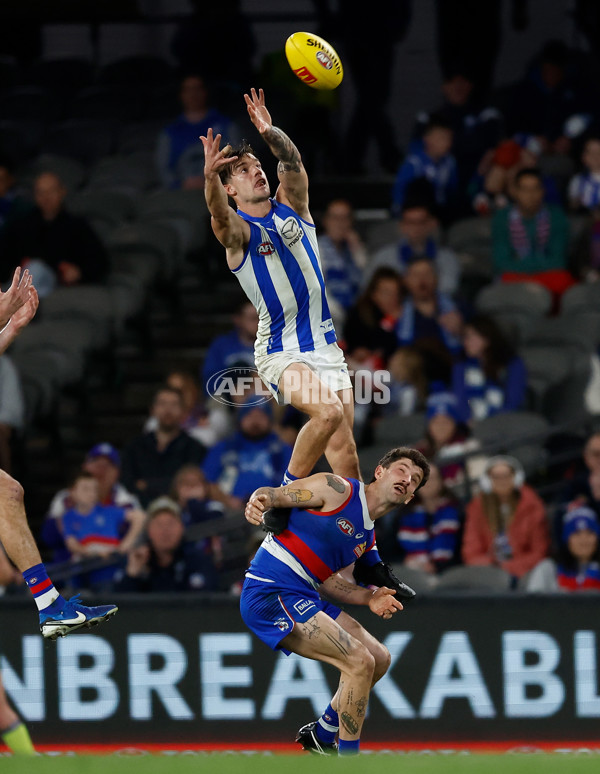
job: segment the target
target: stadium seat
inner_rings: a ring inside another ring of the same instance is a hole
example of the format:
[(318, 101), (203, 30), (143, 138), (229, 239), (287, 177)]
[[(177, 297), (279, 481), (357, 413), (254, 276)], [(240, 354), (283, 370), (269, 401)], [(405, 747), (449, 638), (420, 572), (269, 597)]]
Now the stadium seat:
[(457, 253), (463, 271), (467, 273), (481, 275), (491, 279), (492, 275), (491, 240), (491, 218), (472, 217), (458, 221), (449, 228), (446, 237), (446, 244)]
[(40, 305), (41, 317), (43, 321), (52, 320), (72, 321), (74, 326), (82, 322), (86, 324), (92, 323), (94, 335), (93, 344), (95, 349), (103, 349), (108, 345), (115, 330), (115, 313), (113, 309), (111, 293), (108, 288), (98, 285), (82, 285), (75, 287), (60, 287), (43, 299)]
[(45, 153), (49, 153), (76, 159), (85, 165), (90, 166), (100, 158), (110, 155), (113, 150), (116, 137), (116, 127), (113, 121), (102, 119), (71, 119), (49, 127), (42, 144), (42, 149)]
[(534, 283), (507, 283), (495, 282), (480, 289), (475, 298), (475, 307), (479, 313), (491, 316), (513, 340), (522, 341), (536, 320), (547, 314), (550, 310), (553, 298), (547, 289)]
[(143, 88), (153, 88), (157, 85), (171, 84), (175, 78), (175, 74), (169, 63), (163, 57), (148, 55), (134, 55), (114, 61), (101, 67), (98, 73), (98, 80), (100, 84), (133, 85)]
[(418, 594), (425, 594), (430, 593), (437, 588), (437, 577), (421, 570), (407, 567), (400, 563), (391, 562), (391, 567), (398, 578), (412, 588)]
[(71, 101), (68, 111), (69, 117), (75, 119), (109, 119), (119, 122), (134, 121), (141, 117), (141, 98), (139, 90), (129, 87), (102, 85), (97, 85), (88, 87), (77, 93)]
[(68, 197), (67, 206), (70, 212), (92, 219), (96, 218), (109, 223), (114, 227), (118, 226), (133, 218), (135, 207), (133, 198), (122, 192), (116, 191), (94, 190), (82, 190)]
[[(171, 279), (183, 260), (180, 250), (180, 244), (178, 235), (174, 229), (166, 224), (142, 223), (137, 222), (123, 226), (115, 231), (110, 237), (109, 246), (113, 256), (117, 256), (119, 252), (123, 255), (131, 255), (136, 254), (144, 256), (144, 260), (152, 264), (154, 269), (154, 261), (149, 261), (147, 256), (158, 256), (158, 270), (161, 276), (166, 279)], [(122, 268), (122, 263), (116, 264), (113, 257), (113, 269)]]
[(519, 459), (528, 472), (543, 464), (546, 458), (544, 443), (550, 431), (550, 424), (546, 418), (539, 413), (523, 411), (500, 412), (485, 419), (474, 422), (472, 429), (473, 437), (482, 445), (482, 453), (491, 456), (497, 454), (509, 454)]
[(561, 316), (570, 316), (576, 314), (588, 312), (595, 313), (600, 313), (600, 283), (582, 283), (573, 286), (564, 292), (561, 298)]
[(145, 151), (124, 156), (108, 156), (100, 159), (91, 171), (88, 183), (88, 188), (117, 190), (123, 192), (129, 192), (133, 195), (151, 188), (158, 181), (153, 157)]
[(70, 57), (50, 60), (38, 61), (32, 65), (29, 76), (32, 82), (55, 93), (71, 95), (92, 84), (94, 76), (94, 67), (89, 60), (77, 57)]
[(166, 124), (174, 119), (181, 114), (182, 108), (179, 97), (179, 88), (178, 84), (165, 84), (159, 85), (153, 90), (151, 98), (145, 99), (142, 108), (142, 120), (161, 120)]
[(459, 591), (480, 592), (508, 592), (511, 587), (512, 577), (499, 567), (471, 565), (452, 567), (440, 574), (437, 579), (436, 591), (442, 593)]
[(600, 315), (584, 313), (538, 320), (525, 331), (524, 343), (530, 346), (566, 347), (585, 352), (591, 352), (595, 350), (600, 342)]
[(118, 134), (116, 150), (120, 154), (124, 155), (140, 151), (150, 152), (154, 153), (156, 149), (158, 136), (165, 123), (162, 119), (155, 119), (128, 123), (122, 126)]
[(46, 89), (36, 86), (16, 86), (0, 95), (0, 119), (35, 121), (43, 124), (59, 119), (62, 109), (60, 101)]
[(409, 446), (414, 444), (421, 440), (424, 436), (426, 428), (426, 421), (424, 413), (417, 413), (407, 416), (394, 415), (385, 417), (379, 421), (375, 428), (375, 434), (377, 445), (387, 444), (387, 450), (393, 447), (400, 446)]
[(378, 250), (397, 241), (398, 237), (398, 223), (397, 219), (388, 219), (384, 220), (379, 220), (366, 228), (365, 237), (365, 244), (371, 256)]
[(41, 146), (45, 127), (37, 121), (13, 120), (0, 120), (0, 153), (12, 159), (15, 163), (20, 164), (25, 162), (38, 154)]
[(209, 216), (203, 191), (182, 191), (178, 190), (168, 191), (162, 190), (150, 193), (138, 199), (137, 204), (137, 220), (144, 222), (162, 223), (166, 221), (178, 232), (184, 252), (202, 247), (206, 240)]
[(21, 184), (27, 187), (31, 187), (35, 178), (40, 174), (44, 172), (54, 172), (61, 180), (68, 191), (75, 191), (81, 186), (85, 178), (85, 169), (81, 163), (71, 158), (61, 156), (52, 154), (42, 154), (28, 163), (18, 171), (18, 178)]
[(548, 346), (532, 346), (520, 348), (519, 353), (525, 364), (527, 371), (527, 385), (534, 397), (534, 410), (544, 414), (544, 398), (551, 388), (563, 382), (569, 375), (572, 362), (571, 351)]

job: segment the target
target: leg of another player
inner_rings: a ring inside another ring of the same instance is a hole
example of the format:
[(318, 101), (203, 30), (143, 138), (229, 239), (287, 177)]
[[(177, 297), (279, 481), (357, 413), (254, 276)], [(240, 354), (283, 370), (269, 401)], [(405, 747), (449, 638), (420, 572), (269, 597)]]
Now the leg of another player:
[(288, 479), (286, 483), (310, 475), (316, 463), (324, 452), (330, 439), (344, 419), (344, 409), (340, 400), (336, 393), (329, 389), (309, 367), (301, 363), (294, 363), (285, 370), (280, 378), (279, 389), (286, 401), (291, 403), (297, 409), (309, 415), (309, 419), (301, 429), (296, 440), (286, 474)]
[(343, 407), (344, 415), (343, 420), (329, 439), (324, 453), (332, 470), (336, 474), (361, 480), (356, 444), (353, 433), (354, 411), (354, 405), (353, 390), (348, 388), (337, 392)]
[(0, 674), (0, 736), (11, 751), (17, 754), (34, 755), (35, 751), (28, 732), (25, 726), (11, 707), (8, 702)]
[(280, 643), (286, 648), (302, 656), (331, 664), (340, 670), (340, 683), (336, 695), (338, 700), (340, 729), (339, 734), (339, 754), (358, 754), (360, 737), (368, 702), (369, 694), (375, 671), (375, 659), (367, 647), (351, 635), (339, 624), (324, 613), (320, 611), (305, 623), (295, 625), (293, 631)]

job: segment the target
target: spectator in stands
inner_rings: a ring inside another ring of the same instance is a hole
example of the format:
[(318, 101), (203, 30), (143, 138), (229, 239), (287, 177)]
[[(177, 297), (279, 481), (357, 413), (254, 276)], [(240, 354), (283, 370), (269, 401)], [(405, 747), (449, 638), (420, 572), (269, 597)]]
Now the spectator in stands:
[(600, 430), (590, 435), (584, 447), (583, 456), (586, 471), (578, 475), (566, 485), (562, 500), (566, 504), (568, 510), (584, 505), (593, 509), (600, 520)]
[[(121, 471), (120, 455), (117, 449), (109, 443), (103, 442), (95, 445), (88, 451), (81, 466), (81, 470), (92, 475), (98, 483), (98, 497), (101, 505), (120, 508), (127, 510), (140, 510), (141, 506), (137, 497), (129, 492), (119, 480)], [(52, 500), (47, 514), (43, 522), (41, 535), (44, 543), (53, 553), (53, 561), (63, 561), (69, 558), (69, 553), (65, 546), (62, 528), (62, 518), (67, 511), (73, 507), (69, 487), (59, 491)]]
[(108, 272), (109, 263), (105, 248), (84, 218), (70, 214), (64, 205), (67, 190), (58, 176), (50, 171), (39, 175), (34, 182), (35, 209), (21, 217), (11, 220), (2, 231), (0, 242), (0, 279), (6, 279), (17, 265), (26, 266), (32, 271), (37, 288), (40, 284), (47, 295), (56, 285), (73, 286), (85, 283), (96, 283), (102, 281)]
[(0, 234), (7, 223), (20, 217), (29, 212), (32, 208), (31, 204), (17, 193), (13, 164), (6, 158), (0, 158)]
[(137, 495), (144, 506), (157, 497), (170, 491), (173, 478), (180, 468), (189, 463), (200, 465), (206, 453), (205, 447), (198, 441), (190, 437), (181, 427), (185, 411), (181, 392), (165, 385), (157, 391), (153, 400), (151, 413), (157, 422), (156, 430), (144, 433), (135, 438), (125, 447), (122, 457), (122, 480), (126, 487)]
[(407, 267), (404, 277), (407, 295), (404, 301), (402, 313), (396, 324), (397, 346), (414, 346), (424, 357), (427, 376), (430, 382), (437, 381), (449, 382), (453, 359), (461, 352), (462, 315), (450, 297), (438, 291), (438, 280), (434, 264), (427, 258), (417, 258)]
[(395, 325), (402, 312), (403, 286), (402, 279), (396, 270), (386, 267), (381, 267), (374, 272), (368, 284), (355, 305), (348, 312), (343, 332), (346, 353), (352, 365), (356, 364), (362, 367), (378, 368), (383, 367), (388, 358), (397, 347)]
[(582, 80), (569, 66), (569, 52), (563, 41), (553, 40), (546, 43), (530, 70), (522, 80), (515, 85), (507, 102), (506, 117), (509, 136), (515, 133), (524, 132), (536, 137), (541, 145), (544, 153), (567, 154), (570, 148), (570, 142), (566, 135), (565, 125), (568, 119), (574, 115), (589, 112), (590, 104), (586, 94), (582, 93), (581, 85)]
[(589, 136), (584, 143), (581, 159), (583, 170), (574, 176), (569, 183), (568, 192), (569, 206), (574, 210), (596, 210), (600, 208), (600, 136)]
[(202, 381), (205, 392), (208, 392), (208, 384), (212, 376), (226, 369), (240, 367), (246, 369), (254, 369), (254, 344), (258, 328), (258, 315), (254, 306), (248, 300), (244, 300), (238, 307), (233, 316), (234, 329), (227, 333), (216, 337), (211, 343), (207, 352), (202, 369)]
[(13, 362), (9, 356), (5, 354), (0, 358), (0, 468), (10, 474), (13, 467), (13, 453), (17, 434), (23, 429), (25, 422), (25, 403), (19, 374)]
[(561, 591), (600, 591), (600, 525), (594, 511), (584, 506), (580, 506), (567, 513), (562, 523), (560, 546), (555, 559), (544, 559), (532, 570), (526, 580), (525, 591), (530, 592), (538, 592), (547, 593)]
[(218, 589), (218, 575), (211, 559), (203, 550), (194, 544), (185, 541), (185, 529), (178, 504), (168, 497), (162, 496), (151, 502), (148, 509), (147, 542), (132, 549), (128, 554), (125, 572), (116, 585), (116, 590), (124, 592), (145, 593), (163, 593), (211, 591)]
[(459, 415), (461, 422), (483, 419), (499, 412), (517, 410), (523, 407), (526, 397), (527, 375), (525, 366), (521, 358), (517, 356), (509, 340), (492, 318), (480, 314), (465, 324), (463, 339), (465, 358), (454, 364), (452, 371), (452, 390), (458, 401)]
[[(181, 508), (181, 517), (186, 530), (193, 525), (223, 517), (224, 513), (223, 503), (209, 498), (209, 485), (203, 472), (197, 465), (186, 465), (177, 472), (173, 482), (171, 497)], [(219, 535), (212, 535), (199, 542), (204, 551), (212, 556), (215, 566), (219, 567), (222, 562), (222, 542)]]
[[(97, 558), (107, 559), (115, 554), (125, 554), (133, 547), (144, 527), (146, 517), (143, 511), (101, 505), (99, 499), (99, 489), (98, 482), (91, 473), (81, 472), (75, 477), (70, 490), (72, 506), (62, 517), (62, 525), (66, 547), (74, 560)], [(79, 584), (95, 590), (101, 590), (113, 580), (117, 567), (117, 562), (109, 566), (91, 571), (80, 577)]]
[(549, 545), (548, 524), (544, 503), (533, 489), (525, 483), (525, 474), (520, 462), (513, 457), (497, 456), (488, 459), (480, 482), (481, 492), (467, 505), (462, 550), (462, 561), (468, 565), (479, 565), (500, 567), (512, 577), (514, 582), (528, 572), (547, 556)]
[(388, 360), (387, 367), (390, 377), (388, 384), (390, 395), (389, 403), (384, 408), (384, 416), (391, 413), (403, 416), (408, 416), (422, 409), (425, 404), (428, 386), (423, 358), (419, 352), (411, 347), (402, 347), (395, 351)]
[(451, 220), (454, 208), (453, 198), (458, 188), (458, 176), (455, 157), (451, 154), (453, 139), (453, 131), (448, 121), (443, 117), (436, 114), (431, 116), (423, 134), (422, 141), (417, 143), (400, 166), (392, 192), (392, 212), (396, 214), (400, 213), (411, 192), (415, 190), (411, 183), (424, 178), (433, 186), (434, 201), (444, 222)]
[(159, 135), (157, 149), (157, 163), (160, 180), (163, 186), (170, 189), (198, 190), (204, 187), (204, 151), (198, 137), (205, 134), (210, 126), (215, 134), (220, 133), (225, 141), (235, 146), (239, 137), (239, 133), (232, 120), (210, 105), (209, 92), (204, 80), (199, 74), (183, 77), (180, 88), (180, 95), (183, 111), (179, 118), (164, 128)]
[(589, 214), (586, 222), (576, 240), (572, 251), (570, 267), (573, 276), (582, 282), (591, 283), (600, 281), (600, 207), (592, 209)]
[(448, 392), (439, 391), (431, 394), (427, 400), (426, 409), (426, 422), (425, 437), (415, 445), (428, 459), (437, 461), (444, 484), (454, 491), (460, 491), (464, 483), (465, 477), (465, 466), (461, 458), (462, 455), (477, 448), (477, 443), (470, 439), (468, 429), (460, 420), (457, 401), (454, 395)]
[(545, 286), (558, 297), (575, 282), (567, 269), (568, 255), (569, 225), (564, 211), (556, 206), (544, 204), (544, 188), (540, 171), (536, 168), (522, 169), (517, 173), (513, 192), (515, 204), (509, 208), (497, 211), (494, 216), (492, 227), (492, 243), (495, 274), (504, 281), (533, 281)]
[(408, 266), (417, 258), (426, 258), (433, 262), (439, 279), (438, 283), (440, 292), (451, 295), (457, 290), (460, 276), (460, 267), (455, 253), (449, 247), (442, 247), (439, 243), (439, 222), (428, 205), (415, 202), (407, 202), (398, 219), (398, 241), (385, 246), (375, 253), (373, 260), (369, 263), (365, 277), (370, 277), (375, 270), (381, 266), (389, 266), (404, 275)]
[(362, 280), (362, 272), (368, 262), (366, 249), (355, 227), (353, 210), (350, 202), (344, 199), (334, 199), (328, 204), (322, 219), (323, 232), (318, 238), (319, 250), (328, 298), (329, 306), (336, 326), (339, 330), (343, 324), (346, 312), (355, 302)]
[(203, 466), (206, 477), (211, 484), (210, 491), (211, 497), (220, 501), (233, 510), (241, 510), (252, 492), (257, 488), (263, 486), (279, 486), (291, 456), (292, 448), (283, 442), (273, 430), (272, 402), (256, 403), (256, 396), (250, 396), (238, 410), (238, 430), (231, 436), (220, 442), (209, 451)]
[[(469, 182), (469, 196), (473, 209), (478, 215), (487, 216), (498, 210), (509, 206), (512, 200), (516, 175), (522, 170), (536, 167), (541, 154), (541, 146), (536, 138), (525, 135), (517, 135), (513, 138), (504, 140), (482, 157), (476, 173)], [(546, 204), (561, 205), (561, 195), (555, 179), (548, 175), (542, 175), (544, 190), (544, 200)]]
[[(206, 402), (198, 381), (191, 372), (183, 370), (174, 370), (169, 373), (164, 381), (166, 385), (180, 391), (183, 400), (185, 413), (182, 428), (193, 438), (199, 441), (207, 448), (212, 446), (226, 435), (230, 427), (229, 417), (224, 407), (214, 401)], [(157, 425), (156, 418), (150, 417), (145, 426), (146, 431), (155, 430)]]
[[(462, 186), (467, 184), (476, 170), (480, 160), (489, 149), (494, 147), (501, 139), (503, 119), (498, 110), (480, 99), (474, 97), (474, 78), (459, 64), (455, 62), (445, 74), (442, 83), (443, 104), (433, 113), (444, 118), (453, 130), (452, 156), (456, 159), (459, 179)], [(414, 132), (414, 138), (421, 138), (430, 120), (431, 113), (419, 112)]]
[(463, 517), (459, 503), (445, 484), (438, 468), (431, 463), (430, 476), (426, 485), (419, 489), (409, 508), (402, 511), (398, 522), (396, 538), (405, 566), (433, 575), (438, 574), (450, 566), (459, 562), (460, 548), (460, 534)]

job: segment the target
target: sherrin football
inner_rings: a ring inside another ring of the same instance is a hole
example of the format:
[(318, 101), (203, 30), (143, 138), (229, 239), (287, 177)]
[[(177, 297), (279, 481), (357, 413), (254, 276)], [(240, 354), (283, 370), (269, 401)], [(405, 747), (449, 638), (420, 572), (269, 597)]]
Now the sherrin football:
[(343, 78), (343, 67), (339, 56), (330, 44), (315, 34), (306, 32), (296, 32), (287, 39), (285, 46), (285, 52), (289, 65), (298, 78), (311, 87), (316, 89), (331, 90), (339, 86)]

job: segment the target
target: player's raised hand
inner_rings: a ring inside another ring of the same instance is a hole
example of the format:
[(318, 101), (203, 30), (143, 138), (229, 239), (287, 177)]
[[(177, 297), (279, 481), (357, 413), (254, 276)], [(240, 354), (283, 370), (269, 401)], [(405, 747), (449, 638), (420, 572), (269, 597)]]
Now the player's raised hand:
[(14, 271), (12, 282), (9, 288), (3, 294), (0, 290), (0, 328), (4, 327), (15, 313), (29, 300), (29, 290), (32, 285), (32, 277), (30, 273), (27, 269), (23, 270), (19, 266)]
[(246, 505), (245, 510), (245, 519), (255, 526), (260, 526), (262, 523), (263, 513), (271, 507), (271, 498), (268, 494), (263, 492), (264, 493), (253, 494)]
[(370, 610), (377, 615), (385, 619), (390, 619), (395, 612), (404, 609), (399, 600), (395, 599), (394, 595), (396, 594), (395, 590), (382, 586), (374, 591), (368, 603)]
[(30, 277), (27, 289), (27, 297), (25, 301), (15, 313), (11, 317), (11, 327), (17, 333), (27, 326), (36, 314), (39, 304), (39, 299), (37, 291), (33, 285)]
[(258, 94), (253, 87), (250, 95), (244, 93), (244, 98), (246, 103), (249, 115), (252, 122), (259, 132), (262, 134), (272, 128), (272, 120), (269, 112), (266, 107), (263, 89), (259, 89)]
[(214, 135), (212, 128), (208, 128), (206, 136), (201, 136), (200, 139), (204, 148), (205, 163), (204, 170), (205, 179), (217, 175), (222, 167), (237, 159), (237, 156), (232, 156), (228, 155), (231, 149), (231, 145), (226, 145), (224, 148), (220, 149), (221, 134)]

